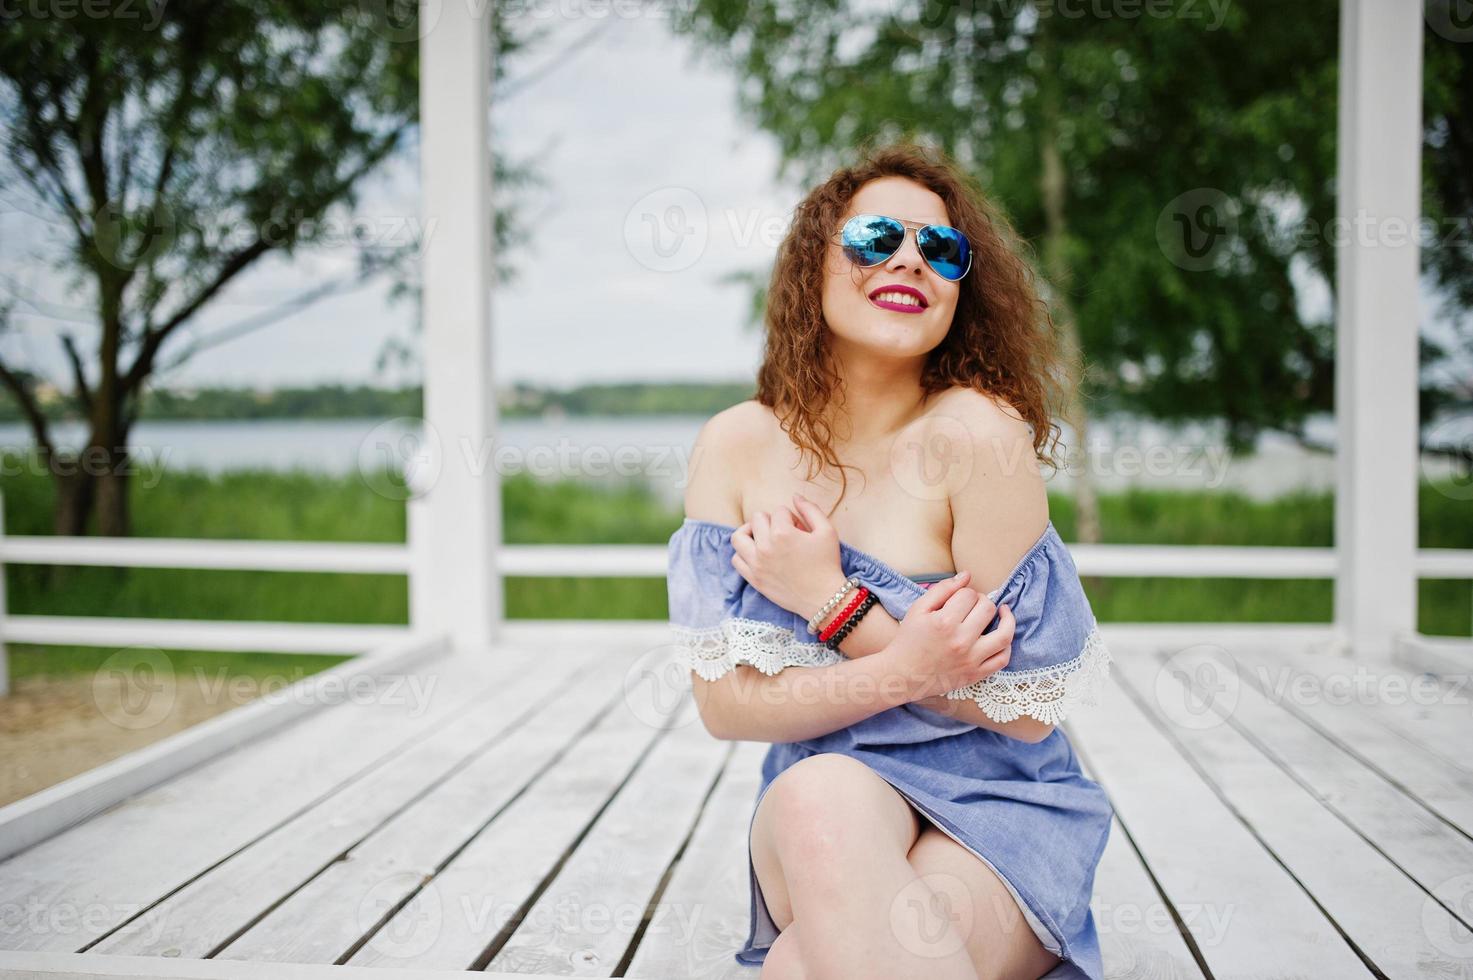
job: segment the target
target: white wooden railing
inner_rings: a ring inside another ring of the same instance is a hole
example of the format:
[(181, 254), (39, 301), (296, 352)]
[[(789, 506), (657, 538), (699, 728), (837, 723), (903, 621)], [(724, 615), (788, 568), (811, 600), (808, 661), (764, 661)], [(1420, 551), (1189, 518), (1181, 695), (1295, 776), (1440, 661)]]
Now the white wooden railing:
[[(4, 534), (2, 497), (0, 497), (0, 603), (6, 565), (27, 564), (414, 575), (413, 550), (409, 544), (255, 541), (204, 539), (65, 537)], [(415, 635), (431, 635), (436, 624), (397, 625), (162, 619), (124, 617), (13, 615), (0, 606), (0, 694), (6, 690), (4, 643), (103, 645), (149, 645), (169, 649), (355, 654)], [(1115, 577), (1216, 577), (1274, 579), (1334, 578), (1338, 568), (1335, 548), (1070, 544), (1080, 575)], [(501, 576), (664, 577), (668, 550), (662, 545), (503, 545), (495, 558)], [(1473, 550), (1422, 549), (1417, 552), (1417, 577), (1473, 579)]]

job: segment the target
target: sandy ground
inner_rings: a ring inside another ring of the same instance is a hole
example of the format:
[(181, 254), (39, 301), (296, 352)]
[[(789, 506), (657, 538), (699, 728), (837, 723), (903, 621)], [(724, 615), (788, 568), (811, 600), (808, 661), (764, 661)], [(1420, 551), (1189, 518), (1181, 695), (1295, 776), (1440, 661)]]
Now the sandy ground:
[(13, 680), (9, 696), (0, 697), (0, 805), (7, 804), (254, 699), (250, 696), (171, 675), (117, 677), (101, 672), (53, 677), (35, 676)]

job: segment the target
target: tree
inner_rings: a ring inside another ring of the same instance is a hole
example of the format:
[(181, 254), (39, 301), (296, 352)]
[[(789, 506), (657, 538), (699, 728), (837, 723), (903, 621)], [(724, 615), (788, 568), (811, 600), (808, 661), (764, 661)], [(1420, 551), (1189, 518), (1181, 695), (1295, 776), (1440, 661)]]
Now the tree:
[[(63, 451), (53, 441), (37, 390), (39, 374), (0, 362), (0, 381), (30, 421), (38, 454), (56, 484), (55, 533), (128, 535), (128, 444), (145, 383), (163, 366), (176, 366), (196, 350), (268, 324), (344, 285), (320, 283), (275, 311), (178, 350), (181, 333), (222, 290), (270, 254), (291, 255), (335, 232), (330, 218), (353, 205), (362, 180), (406, 146), (418, 120), (418, 7), (415, 3), (297, 2), (286, 0), (174, 0), (166, 5), (97, 1), (61, 16), (61, 5), (21, 5), (0, 20), (0, 124), (10, 164), (3, 181), (8, 196), (28, 194), (27, 206), (55, 219), (63, 243), (50, 258), (95, 310), (96, 350), (89, 357), (73, 332), (62, 336), (74, 402), (87, 420), (86, 444), (80, 452)], [(391, 271), (404, 276), (418, 242), (401, 238), (384, 247), (359, 247), (356, 279)], [(495, 15), (496, 77), (530, 40)], [(498, 157), (496, 176), (510, 184), (530, 181), (528, 170)], [(502, 239), (517, 230), (510, 208), (497, 211), (496, 234)], [(0, 305), (0, 334), (13, 328), (17, 296)]]

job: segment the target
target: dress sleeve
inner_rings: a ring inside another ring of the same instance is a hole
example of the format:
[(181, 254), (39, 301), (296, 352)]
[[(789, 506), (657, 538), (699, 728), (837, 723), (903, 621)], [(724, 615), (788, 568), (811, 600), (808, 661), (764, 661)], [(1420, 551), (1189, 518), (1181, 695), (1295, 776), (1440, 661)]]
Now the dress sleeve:
[[(992, 720), (1005, 723), (1026, 715), (1048, 724), (1058, 724), (1076, 704), (1098, 704), (1098, 697), (1108, 679), (1111, 659), (1070, 554), (1060, 539), (1050, 538), (1028, 555), (1005, 584), (988, 595), (999, 606), (1006, 603), (1016, 619), (1008, 666), (964, 688), (947, 692), (948, 699), (972, 698)], [(1000, 615), (995, 615), (984, 632), (991, 632), (1001, 623)]]
[(708, 681), (716, 680), (742, 663), (750, 664), (769, 676), (789, 666), (817, 666), (842, 661), (844, 655), (819, 643), (800, 640), (796, 632), (807, 628), (795, 615), (776, 606), (750, 586), (730, 562), (734, 550), (725, 531), (720, 526), (688, 522), (671, 537), (668, 548), (667, 582), (670, 626), (675, 642), (675, 660)]

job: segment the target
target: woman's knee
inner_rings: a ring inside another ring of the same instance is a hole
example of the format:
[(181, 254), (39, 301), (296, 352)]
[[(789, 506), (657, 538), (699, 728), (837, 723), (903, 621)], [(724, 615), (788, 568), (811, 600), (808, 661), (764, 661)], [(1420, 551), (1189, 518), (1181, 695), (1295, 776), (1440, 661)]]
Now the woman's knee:
[(794, 763), (775, 778), (766, 795), (776, 851), (817, 859), (863, 847), (868, 854), (889, 840), (903, 858), (922, 828), (919, 816), (904, 796), (863, 762), (838, 753), (818, 753)]

